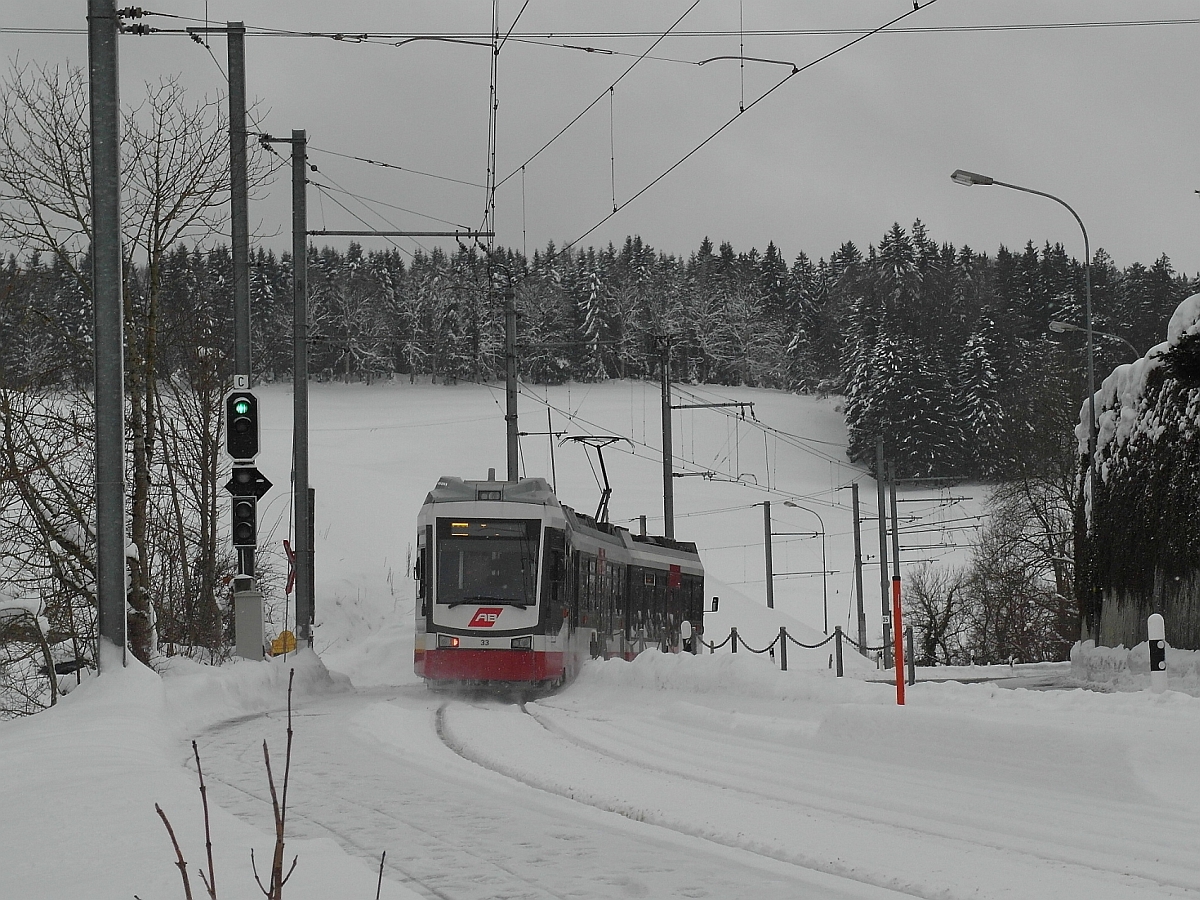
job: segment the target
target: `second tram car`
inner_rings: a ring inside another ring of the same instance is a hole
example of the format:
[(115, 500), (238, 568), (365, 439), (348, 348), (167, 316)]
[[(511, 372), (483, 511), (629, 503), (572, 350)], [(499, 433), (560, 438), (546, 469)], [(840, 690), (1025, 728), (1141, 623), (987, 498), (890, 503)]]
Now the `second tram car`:
[(694, 544), (632, 533), (624, 528), (601, 522), (560, 503), (544, 479), (470, 481), (444, 476), (428, 495), (417, 519), (415, 670), (430, 687), (474, 686), (553, 687), (572, 679), (587, 657), (631, 659), (646, 648), (678, 652), (702, 633), (704, 571)]

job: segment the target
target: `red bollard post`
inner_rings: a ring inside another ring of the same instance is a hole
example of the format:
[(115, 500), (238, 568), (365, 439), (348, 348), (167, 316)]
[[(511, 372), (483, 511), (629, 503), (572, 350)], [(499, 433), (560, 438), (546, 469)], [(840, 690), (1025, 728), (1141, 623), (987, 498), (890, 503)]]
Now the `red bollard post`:
[(730, 636), (731, 648), (733, 653), (737, 653), (738, 636), (736, 627), (732, 627)]
[(781, 671), (787, 671), (787, 636), (785, 627), (781, 625), (779, 636), (780, 655), (779, 656)]
[(901, 616), (901, 580), (899, 576), (894, 576), (892, 580), (892, 624), (893, 634), (897, 705), (905, 705), (904, 643)]

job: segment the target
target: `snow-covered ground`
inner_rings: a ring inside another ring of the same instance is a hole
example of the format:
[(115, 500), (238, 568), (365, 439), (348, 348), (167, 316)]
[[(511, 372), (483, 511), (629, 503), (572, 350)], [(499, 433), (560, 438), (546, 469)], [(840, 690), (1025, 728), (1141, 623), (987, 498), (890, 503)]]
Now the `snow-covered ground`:
[[(830, 671), (829, 648), (790, 651), (787, 673), (766, 655), (718, 653), (590, 663), (569, 689), (522, 705), (494, 697), (431, 695), (412, 674), (412, 586), (407, 577), (416, 510), (439, 475), (503, 472), (503, 391), (477, 386), (314, 386), (312, 472), (318, 499), (316, 654), (212, 669), (173, 659), (156, 673), (137, 666), (90, 680), (45, 714), (0, 725), (0, 898), (182, 898), (172, 847), (153, 805), (160, 804), (175, 828), (199, 898), (204, 835), (191, 741), (197, 740), (212, 806), (218, 897), (255, 898), (250, 848), (262, 871), (273, 844), (273, 828), (261, 744), (268, 741), (277, 778), (283, 763), (288, 672), (295, 668), (295, 744), (288, 807), (288, 857), (300, 856), (285, 897), (371, 897), (382, 852), (386, 851), (382, 897), (495, 898), (1114, 898), (1200, 895), (1200, 773), (1192, 759), (1200, 739), (1200, 700), (1192, 696), (1197, 668), (1188, 655), (1171, 655), (1180, 673), (1165, 694), (1149, 694), (1138, 652), (1079, 649), (1070, 665), (920, 672), (903, 709), (873, 663), (848, 651), (846, 679)], [(830, 625), (847, 626), (852, 586), (848, 483), (860, 474), (844, 462), (844, 434), (833, 402), (763, 391), (725, 390), (720, 397), (755, 401), (758, 418), (805, 441), (781, 438), (711, 413), (682, 413), (677, 425), (679, 469), (741, 478), (740, 484), (695, 476), (676, 480), (677, 536), (699, 543), (719, 611), (706, 617), (709, 638), (736, 626), (750, 646), (764, 647), (782, 626), (805, 644), (820, 641), (824, 610), (820, 575), (779, 578), (774, 612), (762, 604), (763, 499), (772, 499), (775, 532), (825, 532)], [(607, 453), (616, 522), (661, 514), (654, 386), (616, 383), (551, 389), (551, 430), (623, 434), (651, 446)], [(261, 388), (268, 425), (260, 467), (279, 486), (286, 481), (291, 395), (282, 387)], [(599, 494), (580, 447), (554, 451), (560, 496), (589, 512)], [(901, 514), (954, 525), (979, 511), (979, 502), (913, 494)], [(776, 543), (777, 572), (820, 572), (820, 538), (784, 535)], [(547, 439), (527, 436), (523, 449), (529, 474), (550, 473)], [(867, 577), (871, 641), (878, 641), (878, 572)], [(546, 431), (545, 411), (524, 398), (522, 430)], [(1086, 679), (1106, 682), (1108, 690), (1028, 690), (1020, 685), (1069, 687)], [(265, 504), (268, 520), (286, 512), (286, 493), (278, 487)], [(874, 483), (863, 478), (864, 516), (873, 514)], [(926, 681), (949, 674), (975, 683)]]

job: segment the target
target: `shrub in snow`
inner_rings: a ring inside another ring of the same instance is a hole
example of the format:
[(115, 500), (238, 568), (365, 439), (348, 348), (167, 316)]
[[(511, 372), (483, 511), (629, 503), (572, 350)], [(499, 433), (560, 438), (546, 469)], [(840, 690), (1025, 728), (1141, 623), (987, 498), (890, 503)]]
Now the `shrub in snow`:
[[(1148, 689), (1150, 685), (1149, 650), (1145, 641), (1128, 649), (1123, 645), (1115, 647), (1097, 647), (1091, 640), (1075, 644), (1071, 652), (1071, 664), (1072, 676), (1079, 681), (1093, 685), (1103, 685), (1114, 690), (1133, 691)], [(1200, 696), (1200, 651), (1178, 649), (1168, 646), (1166, 652), (1168, 683), (1170, 689)]]

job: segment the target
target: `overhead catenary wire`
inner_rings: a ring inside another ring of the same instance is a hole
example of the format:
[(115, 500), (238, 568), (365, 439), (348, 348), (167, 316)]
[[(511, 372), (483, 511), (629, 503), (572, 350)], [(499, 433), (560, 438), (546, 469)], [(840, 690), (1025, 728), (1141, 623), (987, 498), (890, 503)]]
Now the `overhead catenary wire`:
[(598, 103), (602, 100), (605, 95), (625, 78), (646, 56), (652, 50), (671, 33), (674, 28), (699, 4), (700, 0), (695, 0), (666, 31), (659, 35), (646, 51), (635, 59), (633, 63), (610, 85), (552, 137), (508, 175), (497, 183), (495, 187), (500, 187), (522, 169), (535, 159), (575, 124)]
[[(615, 133), (614, 116), (615, 118), (614, 106), (615, 102), (614, 98), (615, 86), (609, 88), (610, 110), (610, 179), (613, 207), (615, 212), (617, 203), (615, 189)], [(524, 166), (522, 166), (522, 176), (524, 179)]]
[[(743, 487), (763, 493), (767, 493), (796, 501), (801, 501), (834, 509), (844, 510), (842, 503), (832, 502), (819, 496), (785, 492), (777, 489), (769, 491), (765, 486), (743, 481), (738, 481)], [(606, 429), (602, 425), (587, 419), (575, 412), (563, 408), (529, 390), (519, 382), (518, 389), (521, 395), (553, 410), (558, 412), (569, 420), (582, 422), (591, 429)], [(618, 451), (624, 452), (639, 458), (661, 461), (662, 449), (627, 435), (621, 435), (629, 440), (631, 447), (636, 449)], [(685, 470), (690, 466), (694, 475), (703, 474), (704, 470), (685, 462), (680, 467)], [(642, 453), (637, 452), (636, 447), (642, 447), (646, 452)], [(491, 390), (497, 390), (485, 383), (484, 386)]]
[[(576, 410), (565, 409), (519, 383), (518, 388), (521, 395), (565, 417), (569, 422), (582, 424), (592, 431), (619, 432), (584, 417)], [(827, 500), (820, 496), (799, 494), (779, 490), (777, 485), (770, 490), (766, 486), (740, 481), (740, 486), (751, 490), (844, 512), (850, 511), (840, 503)], [(631, 456), (656, 462), (661, 461), (661, 450), (632, 436), (621, 435), (629, 442), (630, 449), (618, 449)], [(676, 513), (677, 519), (723, 514), (751, 509), (761, 506), (761, 501), (717, 508)], [(922, 522), (920, 518), (910, 516), (905, 519), (917, 525), (925, 525), (931, 531), (947, 531), (972, 529), (970, 525), (947, 528), (942, 528), (939, 522)], [(497, 408), (501, 408), (497, 393), (498, 389), (484, 381), (478, 384), (488, 389)], [(745, 548), (760, 546), (756, 541), (727, 547), (705, 548), (715, 550)], [(907, 551), (939, 548), (940, 544), (923, 547), (919, 545), (905, 549)], [(851, 532), (830, 531), (829, 536), (844, 535)], [(966, 545), (945, 545), (951, 548), (960, 548)], [(965, 516), (960, 520), (968, 520), (975, 517)], [(932, 561), (936, 560), (918, 560), (910, 563)], [(912, 533), (901, 527), (901, 533)], [(647, 519), (656, 519), (660, 517), (651, 515)], [(811, 539), (805, 536), (799, 540)], [(631, 523), (635, 519), (625, 519)], [(781, 544), (789, 542), (781, 540)]]
[[(308, 183), (312, 185), (322, 196), (328, 195), (330, 200), (354, 219), (368, 228), (373, 230), (373, 226), (369, 222), (358, 215), (343, 204), (334, 197), (326, 186), (310, 179)], [(388, 242), (399, 251), (408, 254), (411, 259), (415, 255), (406, 248), (402, 247), (389, 237), (384, 237)]]
[[(1040, 23), (1032, 22), (955, 25), (905, 26), (888, 30), (891, 35), (906, 35), (1088, 29), (1145, 28), (1200, 25), (1200, 17), (1061, 21)], [(358, 32), (304, 31), (247, 24), (247, 34), (262, 37), (321, 39), (352, 43), (409, 39), (459, 41), (487, 41), (490, 36), (476, 32)], [(673, 39), (696, 39), (729, 37), (737, 35), (772, 37), (836, 36), (868, 33), (870, 29), (858, 27), (831, 27), (823, 28), (699, 29), (672, 30)], [(505, 40), (520, 42), (563, 40), (612, 40), (643, 39), (657, 35), (657, 31), (525, 32), (510, 31)], [(86, 28), (0, 26), (0, 33), (27, 34), (86, 34)], [(142, 15), (206, 24), (210, 21), (202, 18), (145, 10)], [(568, 49), (616, 55), (618, 51), (569, 45)], [(153, 33), (180, 33), (156, 28)]]
[(740, 78), (739, 91), (739, 112), (744, 112), (745, 106), (745, 45), (743, 0), (739, 0), (738, 8), (739, 16), (739, 74)]
[(526, 0), (514, 19), (504, 38), (496, 48), (496, 54), (500, 51), (511, 35), (516, 26), (529, 4), (530, 0)]
[[(848, 467), (847, 461), (816, 448), (808, 446), (809, 443), (832, 446), (842, 446), (834, 442), (823, 441), (792, 434), (773, 427), (753, 416), (748, 418), (729, 409), (714, 406), (713, 411), (732, 419), (739, 419), (764, 432), (783, 440), (785, 444), (829, 462)], [(703, 395), (694, 393), (685, 387), (673, 385), (672, 390), (685, 399), (701, 400), (705, 399)]]
[(566, 245), (571, 248), (603, 225), (620, 211), (638, 199), (722, 133), (734, 122), (772, 94), (797, 75), (825, 61), (918, 12), (926, 9), (939, 0), (928, 0), (924, 6), (917, 5), (872, 30), (863, 33), (834, 49), (801, 66), (794, 64), (791, 72), (778, 82), (741, 109), (691, 150), (644, 186), (634, 194), (572, 241)]
[(411, 174), (474, 188), (482, 188), (486, 186), (479, 183), (423, 171), (383, 161), (316, 147), (309, 145), (309, 151), (361, 162), (376, 167), (405, 172)]
[[(310, 162), (309, 167), (312, 172), (320, 174), (334, 184), (338, 191), (358, 201), (370, 212), (395, 231), (402, 230), (381, 213), (367, 205), (372, 203), (396, 209), (420, 216), (466, 231), (468, 227), (452, 222), (382, 202), (361, 197), (340, 185), (337, 181)], [(370, 230), (375, 230), (370, 224), (339, 202), (331, 195), (329, 199)], [(323, 196), (329, 193), (332, 189), (309, 178), (308, 183), (313, 185)], [(411, 252), (395, 243), (390, 236), (382, 235), (395, 249), (413, 256)], [(414, 237), (410, 237), (414, 244), (427, 254), (429, 250)]]
[[(337, 186), (333, 188), (325, 186), (327, 190), (332, 190), (356, 200), (364, 204), (370, 204), (402, 212), (452, 227), (464, 231), (469, 231), (469, 227), (463, 224), (404, 207), (361, 195), (342, 187), (323, 171), (319, 173), (332, 182)], [(388, 222), (394, 228), (399, 231), (398, 227)]]
[[(494, 232), (496, 180), (496, 155), (498, 104), (498, 66), (500, 49), (498, 0), (492, 0), (491, 54), (489, 72), (489, 91), (486, 166), (485, 206), (481, 231)], [(494, 237), (488, 235), (485, 250), (489, 264), (489, 285), (494, 281), (490, 268), (493, 260)]]

